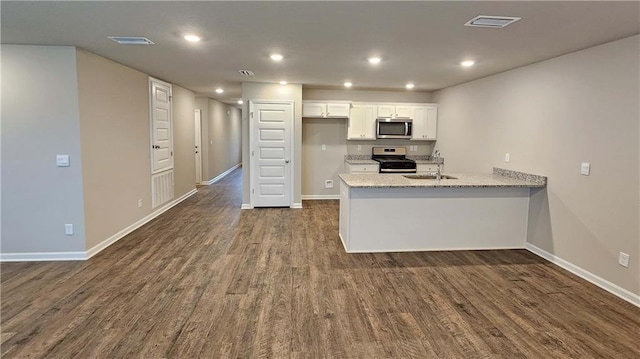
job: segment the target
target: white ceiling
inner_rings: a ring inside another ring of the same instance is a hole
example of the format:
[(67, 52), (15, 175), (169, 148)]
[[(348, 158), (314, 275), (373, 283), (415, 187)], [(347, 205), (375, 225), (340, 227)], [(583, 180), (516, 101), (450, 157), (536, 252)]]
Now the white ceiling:
[[(229, 104), (241, 96), (241, 81), (302, 83), (306, 87), (340, 87), (345, 80), (352, 81), (356, 89), (379, 89), (404, 91), (405, 82), (415, 82), (415, 91), (432, 91), (639, 33), (640, 29), (640, 2), (542, 2), (538, 1), (460, 2), (310, 2), (182, 2), (49, 2), (1, 1), (1, 41), (10, 44), (74, 45)], [(518, 16), (521, 20), (504, 29), (470, 28), (462, 25), (477, 15)], [(106, 36), (146, 36), (157, 44), (149, 46), (122, 46), (110, 40)], [(195, 44), (184, 42), (182, 35), (191, 32), (205, 37), (202, 42)], [(460, 68), (459, 61), (472, 58), (478, 62), (473, 68)], [(378, 66), (369, 65), (366, 58), (377, 54), (384, 59)], [(276, 64), (268, 57), (271, 52), (281, 52), (286, 58)], [(257, 76), (249, 78), (239, 75), (238, 69), (251, 69)], [(223, 87), (226, 91), (221, 95), (214, 93), (215, 87)]]

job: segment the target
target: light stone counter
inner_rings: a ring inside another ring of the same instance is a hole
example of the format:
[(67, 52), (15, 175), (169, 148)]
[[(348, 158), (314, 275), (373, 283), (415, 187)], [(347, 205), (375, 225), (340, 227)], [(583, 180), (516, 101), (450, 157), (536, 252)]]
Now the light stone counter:
[(533, 179), (524, 179), (509, 177), (499, 174), (475, 174), (453, 173), (445, 173), (458, 179), (443, 179), (439, 180), (431, 179), (412, 179), (404, 177), (402, 174), (340, 174), (339, 176), (346, 185), (353, 188), (423, 188), (436, 187), (445, 188), (468, 187), (515, 187), (538, 188), (546, 186), (546, 177), (544, 181)]
[(426, 179), (409, 179), (400, 174), (340, 174), (340, 212), (339, 233), (346, 252), (379, 252), (524, 248), (526, 243), (530, 193), (546, 187), (546, 177), (494, 168), (494, 174), (469, 174), (447, 173), (459, 179), (430, 180)]
[(344, 161), (349, 164), (360, 165), (358, 164), (371, 165), (377, 165), (378, 163), (379, 162), (369, 159), (348, 159)]

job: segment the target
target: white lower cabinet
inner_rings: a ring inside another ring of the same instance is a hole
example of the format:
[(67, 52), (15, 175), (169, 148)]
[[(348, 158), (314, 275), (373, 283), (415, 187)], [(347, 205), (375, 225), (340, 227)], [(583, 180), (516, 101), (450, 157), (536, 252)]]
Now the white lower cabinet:
[(354, 105), (351, 109), (348, 123), (347, 138), (349, 140), (375, 140), (376, 138), (375, 128), (376, 122), (376, 105)]
[(377, 164), (353, 164), (345, 163), (345, 167), (346, 173), (351, 174), (371, 174), (378, 173), (379, 171), (379, 165)]

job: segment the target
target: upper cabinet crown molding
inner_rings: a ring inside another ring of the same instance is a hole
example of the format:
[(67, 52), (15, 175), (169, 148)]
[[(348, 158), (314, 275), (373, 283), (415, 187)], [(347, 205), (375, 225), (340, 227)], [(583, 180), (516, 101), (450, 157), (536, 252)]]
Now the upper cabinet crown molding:
[(349, 118), (351, 103), (350, 101), (334, 101), (330, 102), (324, 101), (303, 101), (302, 106), (302, 117), (319, 118)]

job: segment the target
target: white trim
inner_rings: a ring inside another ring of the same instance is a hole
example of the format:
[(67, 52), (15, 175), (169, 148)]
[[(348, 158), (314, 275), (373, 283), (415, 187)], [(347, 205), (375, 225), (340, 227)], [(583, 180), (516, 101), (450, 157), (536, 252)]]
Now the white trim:
[(242, 205), (241, 203), (241, 209), (245, 210), (248, 209), (253, 209), (254, 207), (250, 204), (243, 203)]
[(302, 203), (293, 203), (290, 207), (290, 208), (295, 209), (299, 209), (303, 208), (302, 205)]
[(44, 252), (22, 253), (0, 253), (0, 262), (11, 262), (34, 261), (71, 261), (86, 260), (86, 252), (82, 251), (77, 251), (75, 252)]
[(207, 181), (202, 181), (201, 184), (208, 185), (212, 185), (212, 184), (217, 182), (229, 174), (233, 171), (238, 168), (243, 164), (241, 163), (240, 163), (236, 165), (212, 179)]
[(160, 215), (181, 202), (198, 192), (195, 188), (189, 192), (174, 200), (166, 204), (150, 214), (106, 239), (90, 249), (86, 253), (86, 259), (90, 258), (117, 241)]
[(341, 199), (339, 194), (334, 194), (336, 195), (302, 195), (301, 198), (303, 200), (337, 200)]
[(417, 248), (397, 250), (378, 249), (372, 250), (345, 250), (345, 252), (350, 253), (393, 253), (416, 252), (426, 252), (449, 251), (470, 251), (493, 250), (509, 250), (523, 249), (525, 248), (516, 246), (512, 247), (496, 246), (494, 247), (485, 247), (479, 248), (475, 247), (451, 248), (435, 248), (437, 249), (423, 248), (424, 249)]
[(625, 289), (600, 277), (559, 257), (540, 248), (529, 243), (526, 243), (525, 247), (527, 250), (572, 273), (607, 291), (628, 302), (640, 308), (640, 296)]
[(86, 251), (70, 252), (53, 252), (15, 253), (0, 253), (0, 262), (31, 261), (59, 261), (82, 260), (87, 260), (112, 244), (160, 215), (189, 197), (197, 193), (197, 189), (192, 189), (191, 191), (159, 208), (152, 213), (120, 231)]

